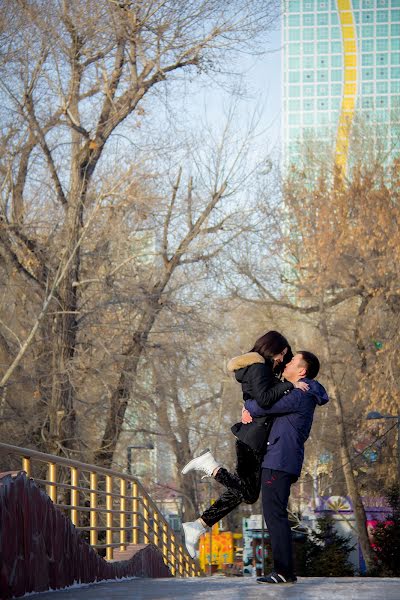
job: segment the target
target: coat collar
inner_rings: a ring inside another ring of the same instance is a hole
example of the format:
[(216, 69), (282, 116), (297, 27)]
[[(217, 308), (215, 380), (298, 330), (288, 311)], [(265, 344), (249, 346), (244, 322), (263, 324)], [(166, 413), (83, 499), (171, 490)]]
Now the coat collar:
[(256, 352), (249, 352), (242, 355), (233, 358), (228, 362), (227, 367), (228, 371), (232, 372), (249, 366), (256, 363), (265, 363), (265, 359), (261, 355)]

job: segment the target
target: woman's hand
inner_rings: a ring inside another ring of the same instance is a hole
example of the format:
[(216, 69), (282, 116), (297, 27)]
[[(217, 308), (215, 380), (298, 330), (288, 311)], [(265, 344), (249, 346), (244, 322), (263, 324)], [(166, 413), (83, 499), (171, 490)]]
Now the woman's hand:
[(253, 420), (248, 410), (243, 407), (242, 410), (242, 415), (241, 422), (244, 424), (248, 424), (252, 422)]
[(310, 386), (306, 383), (301, 381), (298, 381), (292, 384), (295, 386), (293, 387), (299, 389), (303, 391), (308, 391), (309, 387)]

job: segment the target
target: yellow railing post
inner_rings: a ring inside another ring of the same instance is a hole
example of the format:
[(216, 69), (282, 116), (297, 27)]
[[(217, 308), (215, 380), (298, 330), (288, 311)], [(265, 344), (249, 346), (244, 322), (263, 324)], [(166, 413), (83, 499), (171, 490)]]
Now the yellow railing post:
[[(98, 542), (98, 533), (97, 529), (98, 523), (98, 515), (96, 510), (90, 510), (90, 545), (95, 546)], [(90, 487), (92, 491), (90, 493), (90, 509), (97, 509), (97, 496), (98, 482), (97, 473), (91, 471), (90, 476)]]
[(29, 477), (31, 476), (31, 459), (28, 457), (23, 457), (22, 460), (22, 470), (26, 472), (28, 478)]
[(166, 523), (164, 522), (162, 525), (162, 553), (164, 557), (166, 564), (168, 564), (168, 528)]
[[(71, 486), (75, 486), (71, 490), (71, 507), (79, 507), (79, 493), (78, 489), (73, 489), (79, 487), (79, 472), (77, 468), (71, 467), (70, 471), (71, 473)], [(71, 508), (71, 520), (74, 525), (77, 526), (79, 525), (79, 513), (77, 508)]]
[[(57, 480), (57, 468), (55, 463), (50, 462), (48, 465), (47, 476), (47, 480), (51, 483), (55, 484)], [(55, 504), (57, 501), (57, 489), (56, 485), (48, 485), (46, 486), (47, 490), (47, 494)]]
[(143, 495), (143, 531), (144, 543), (148, 543), (150, 542), (149, 533), (149, 512), (148, 507), (149, 505), (147, 496)]
[(170, 539), (170, 544), (171, 564), (170, 569), (173, 576), (177, 575), (176, 574), (176, 562), (175, 547), (176, 549), (175, 542), (175, 535), (171, 532)]
[(126, 522), (127, 524), (126, 515), (126, 498), (127, 488), (126, 481), (123, 477), (120, 480), (120, 529), (120, 550), (123, 551), (126, 549)]
[(153, 529), (153, 543), (158, 547), (160, 546), (159, 531), (159, 516), (158, 512), (154, 512), (153, 517), (154, 522)]
[(132, 516), (132, 544), (138, 544), (139, 534), (138, 528), (139, 518), (138, 512), (139, 508), (138, 489), (138, 485), (135, 481), (132, 485), (132, 512), (134, 513)]
[(106, 475), (106, 532), (106, 560), (113, 560), (113, 549), (112, 545), (113, 541), (113, 534), (112, 530), (113, 522), (113, 513), (111, 512), (113, 509), (113, 502), (112, 493), (113, 481), (111, 476)]
[(183, 555), (183, 550), (181, 545), (179, 545), (178, 550), (178, 572), (180, 576), (183, 576), (184, 572)]

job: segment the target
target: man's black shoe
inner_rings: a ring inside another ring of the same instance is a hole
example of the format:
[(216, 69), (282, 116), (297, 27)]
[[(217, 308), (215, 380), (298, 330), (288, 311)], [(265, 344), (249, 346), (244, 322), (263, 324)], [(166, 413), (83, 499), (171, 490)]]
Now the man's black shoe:
[(284, 576), (273, 571), (268, 576), (256, 578), (258, 583), (274, 584), (283, 585), (288, 584), (292, 584), (296, 583), (297, 579), (296, 575), (288, 576)]

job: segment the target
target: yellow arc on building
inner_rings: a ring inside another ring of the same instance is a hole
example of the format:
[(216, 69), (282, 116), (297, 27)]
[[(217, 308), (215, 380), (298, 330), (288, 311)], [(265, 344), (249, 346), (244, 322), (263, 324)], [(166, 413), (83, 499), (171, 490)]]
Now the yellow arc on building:
[(357, 37), (354, 17), (352, 9), (351, 0), (338, 0), (338, 9), (342, 34), (344, 66), (343, 73), (343, 91), (336, 143), (336, 163), (345, 172), (348, 157), (351, 127), (354, 116), (356, 102), (357, 88)]

